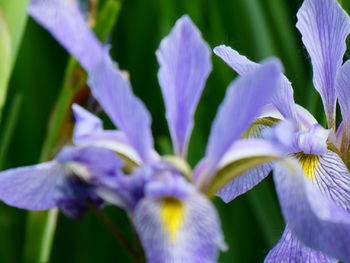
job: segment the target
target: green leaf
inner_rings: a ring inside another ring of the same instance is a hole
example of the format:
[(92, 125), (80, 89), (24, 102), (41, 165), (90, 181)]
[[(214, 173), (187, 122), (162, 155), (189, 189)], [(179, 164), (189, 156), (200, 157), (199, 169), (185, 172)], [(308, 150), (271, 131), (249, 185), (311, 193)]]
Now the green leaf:
[[(11, 39), (8, 25), (6, 20), (0, 8), (0, 55), (1, 59), (0, 68), (0, 115), (4, 105), (7, 89), (8, 82), (10, 74), (11, 64)], [(1, 119), (1, 114), (0, 117)]]
[(28, 0), (0, 0), (0, 55), (1, 59), (0, 70), (0, 121), (1, 119), (1, 114), (3, 106), (4, 106), (7, 92), (7, 88), (10, 76), (16, 57), (20, 42), (24, 29), (26, 22), (27, 16), (26, 12)]

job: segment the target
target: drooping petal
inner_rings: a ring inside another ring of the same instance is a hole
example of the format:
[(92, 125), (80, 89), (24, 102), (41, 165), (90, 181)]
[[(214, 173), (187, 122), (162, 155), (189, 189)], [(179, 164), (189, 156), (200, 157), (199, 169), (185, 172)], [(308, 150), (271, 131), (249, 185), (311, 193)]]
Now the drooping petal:
[(29, 14), (41, 25), (53, 35), (61, 45), (65, 47), (79, 62), (86, 71), (91, 72), (100, 61), (102, 59), (104, 51), (102, 46), (90, 28), (89, 28), (80, 11), (76, 1), (64, 0), (31, 0), (28, 10)]
[(261, 111), (263, 106), (269, 102), (273, 93), (277, 90), (280, 79), (281, 66), (277, 60), (271, 59), (263, 64), (263, 66), (242, 77), (231, 83), (228, 89), (226, 96), (219, 109), (216, 117), (213, 123), (206, 152), (206, 158), (209, 163), (208, 172), (209, 175), (213, 173), (219, 162), (232, 145), (234, 141), (238, 139), (251, 124), (253, 120)]
[(151, 131), (151, 117), (141, 100), (138, 99), (132, 92), (131, 86), (129, 82), (120, 72), (116, 65), (115, 66), (107, 54), (102, 61), (89, 76), (88, 82), (92, 90), (93, 95), (99, 102), (105, 111), (109, 116), (115, 125), (126, 135), (129, 142), (138, 153), (143, 161), (149, 162), (153, 157), (153, 139)]
[[(240, 54), (236, 51), (229, 47), (224, 45), (214, 47), (214, 53), (218, 56), (235, 71), (242, 76), (247, 74), (257, 69), (261, 65), (250, 60), (246, 57)], [(293, 89), (288, 79), (282, 74), (280, 85), (273, 95), (271, 101), (275, 106), (281, 113), (285, 118), (289, 118), (297, 120), (297, 116), (295, 106), (293, 94)]]
[(202, 38), (201, 34), (189, 17), (185, 15), (178, 20), (169, 35), (163, 39), (156, 53), (160, 68), (158, 75), (159, 81), (161, 87), (166, 109), (166, 115), (176, 155), (185, 156), (186, 154), (188, 142), (193, 126), (193, 116), (199, 99), (205, 84), (207, 78), (212, 68), (210, 57), (210, 48)]
[(36, 165), (6, 170), (0, 172), (0, 199), (7, 204), (16, 207), (31, 210), (44, 210), (56, 207), (54, 196), (56, 193), (56, 183), (65, 175), (65, 171), (62, 165), (55, 161), (51, 161)]
[(303, 169), (305, 176), (313, 182), (316, 188), (326, 196), (331, 199), (339, 205), (347, 209), (350, 209), (350, 175), (349, 171), (344, 163), (341, 159), (337, 154), (333, 152), (328, 150), (326, 154), (319, 155), (307, 154), (297, 154), (296, 156)]
[(273, 249), (271, 249), (264, 261), (264, 263), (294, 263), (298, 262), (303, 263), (336, 263), (339, 261), (329, 257), (321, 252), (310, 248), (302, 244), (295, 236), (290, 230), (287, 225), (284, 231), (282, 236), (278, 243), (277, 243)]
[(350, 134), (350, 60), (348, 60), (339, 70), (337, 76), (336, 88), (339, 104), (340, 106), (343, 119), (343, 131), (344, 131), (342, 135), (343, 139), (343, 150), (347, 151), (348, 150)]
[(336, 94), (335, 85), (336, 74), (341, 64), (346, 48), (346, 38), (350, 31), (350, 18), (336, 0), (305, 0), (297, 15), (298, 18), (297, 27), (301, 33), (303, 42), (310, 56), (313, 67), (313, 81), (316, 89), (321, 95), (327, 118), (329, 128), (333, 128), (335, 124)]
[(274, 169), (274, 177), (276, 188), (284, 217), (289, 227), (300, 241), (310, 247), (323, 252), (332, 257), (336, 258), (345, 262), (349, 262), (350, 258), (350, 213), (320, 192), (311, 181), (306, 178), (302, 170), (299, 166), (290, 161), (287, 165), (277, 164)]
[[(139, 202), (133, 215), (133, 220), (137, 231), (140, 237), (146, 253), (147, 262), (152, 263), (167, 262), (216, 263), (219, 253), (219, 249), (225, 248), (218, 216), (214, 207), (209, 200), (191, 186), (187, 185), (183, 190), (187, 193), (182, 193), (182, 198), (177, 198), (167, 194), (163, 190), (163, 197), (159, 196), (158, 190), (154, 196), (150, 194)], [(168, 187), (172, 191), (176, 190), (172, 187)], [(165, 181), (163, 185), (168, 185)]]
[(78, 146), (85, 146), (83, 147), (94, 146), (109, 149), (116, 152), (136, 164), (141, 164), (142, 162), (141, 158), (132, 146), (123, 132), (115, 130), (103, 130), (102, 121), (97, 117), (75, 103), (72, 107), (75, 119), (75, 124), (73, 138), (73, 143)]

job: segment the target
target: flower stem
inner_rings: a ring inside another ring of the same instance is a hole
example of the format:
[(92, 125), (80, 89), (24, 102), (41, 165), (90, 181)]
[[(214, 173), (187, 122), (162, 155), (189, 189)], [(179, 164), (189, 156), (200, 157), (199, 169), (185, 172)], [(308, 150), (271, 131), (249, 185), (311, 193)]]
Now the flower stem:
[(135, 262), (144, 263), (145, 261), (143, 253), (143, 250), (137, 249), (134, 248), (130, 242), (123, 233), (113, 222), (107, 215), (93, 204), (91, 202), (87, 202), (87, 203), (89, 207), (103, 224), (108, 228), (114, 237), (117, 241), (134, 260)]

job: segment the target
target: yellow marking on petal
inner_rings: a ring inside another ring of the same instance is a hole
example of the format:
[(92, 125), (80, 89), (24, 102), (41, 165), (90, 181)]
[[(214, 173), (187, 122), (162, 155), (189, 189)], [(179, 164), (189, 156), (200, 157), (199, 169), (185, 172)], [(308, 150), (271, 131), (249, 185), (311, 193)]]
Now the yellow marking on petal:
[(174, 241), (176, 238), (178, 232), (183, 222), (184, 214), (184, 205), (182, 201), (172, 197), (167, 197), (162, 199), (161, 204), (161, 219), (165, 227), (165, 228), (168, 232), (171, 240)]
[(313, 180), (315, 179), (315, 174), (316, 168), (319, 162), (319, 158), (318, 155), (312, 154), (306, 154), (302, 152), (295, 154), (295, 156), (298, 160), (304, 172), (304, 173), (308, 179)]

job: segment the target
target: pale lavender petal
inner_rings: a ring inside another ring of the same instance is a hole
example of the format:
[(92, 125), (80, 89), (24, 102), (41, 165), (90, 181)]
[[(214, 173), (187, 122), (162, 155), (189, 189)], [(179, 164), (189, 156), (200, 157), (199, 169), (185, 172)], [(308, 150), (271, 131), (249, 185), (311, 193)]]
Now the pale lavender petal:
[[(227, 203), (231, 201), (241, 194), (243, 194), (251, 189), (265, 178), (269, 174), (272, 169), (272, 163), (266, 163), (250, 170), (244, 173), (233, 180), (224, 186), (217, 195), (225, 202)], [(266, 141), (254, 140), (246, 140), (245, 144), (242, 144), (242, 148), (246, 150), (248, 146), (253, 150), (254, 154), (260, 151), (256, 149), (260, 149), (261, 156), (268, 156), (272, 154), (277, 155), (275, 156), (282, 154), (276, 149), (270, 149), (272, 145), (264, 143)], [(265, 129), (269, 129), (269, 127), (264, 125), (258, 124), (253, 124), (245, 134), (246, 138), (262, 138), (262, 133)], [(240, 151), (239, 147), (233, 146), (231, 151)], [(231, 155), (229, 150), (226, 156)], [(238, 141), (233, 145), (237, 145)], [(226, 158), (224, 154), (224, 159)]]
[(299, 240), (309, 247), (322, 251), (330, 256), (346, 262), (350, 261), (350, 212), (339, 206), (320, 192), (311, 181), (306, 178), (302, 170), (296, 164), (289, 161), (287, 165), (278, 164), (274, 169), (274, 177), (276, 188), (284, 217), (288, 225)]
[(309, 129), (312, 125), (317, 124), (317, 120), (315, 118), (308, 110), (301, 106), (297, 104), (296, 105), (297, 115), (297, 119), (301, 129)]
[(305, 131), (301, 131), (296, 134), (297, 138), (297, 150), (309, 154), (323, 154), (327, 153), (327, 140), (329, 136), (330, 132), (330, 130), (324, 129), (321, 125), (317, 124), (315, 124), (310, 127), (310, 129)]
[(210, 57), (211, 53), (208, 45), (202, 38), (201, 33), (186, 14), (178, 20), (169, 35), (163, 39), (156, 53), (160, 68), (158, 75), (159, 81), (161, 87), (166, 109), (166, 114), (175, 152), (175, 154), (182, 156), (186, 156), (188, 142), (193, 126), (193, 116), (201, 94), (208, 76), (212, 68)]
[(116, 152), (129, 159), (137, 164), (141, 164), (142, 161), (139, 155), (132, 146), (123, 132), (115, 130), (103, 130), (102, 121), (97, 117), (75, 103), (72, 107), (75, 119), (75, 124), (73, 136), (73, 143), (78, 146), (88, 147), (92, 146), (105, 148)]
[(336, 263), (339, 261), (329, 257), (321, 252), (310, 248), (302, 244), (295, 236), (290, 230), (287, 225), (284, 231), (282, 236), (278, 243), (277, 243), (273, 249), (271, 249), (264, 261), (264, 263), (298, 263), (296, 262), (303, 263)]
[(105, 111), (109, 116), (115, 125), (126, 135), (129, 142), (138, 153), (142, 159), (142, 160), (147, 162), (154, 158), (153, 149), (153, 140), (151, 130), (151, 117), (141, 100), (138, 99), (132, 92), (131, 86), (129, 82), (121, 73), (113, 63), (107, 54), (102, 61), (89, 76), (88, 82), (92, 90), (93, 95), (99, 102)]
[[(141, 200), (137, 206), (132, 218), (145, 250), (147, 262), (151, 263), (176, 262), (207, 263), (214, 263), (218, 261), (219, 249), (225, 248), (219, 220), (217, 213), (214, 207), (208, 199), (192, 187), (188, 186), (187, 195), (179, 199), (172, 197), (165, 193), (163, 197), (157, 196), (148, 196)], [(165, 186), (168, 183), (164, 182)]]
[(298, 18), (297, 27), (301, 33), (303, 42), (310, 56), (313, 67), (313, 80), (315, 87), (320, 94), (322, 98), (327, 117), (328, 125), (332, 129), (335, 124), (336, 95), (335, 84), (336, 74), (341, 64), (346, 48), (346, 38), (350, 31), (350, 18), (336, 0), (305, 0), (297, 15)]
[(261, 112), (262, 108), (265, 104), (269, 103), (272, 95), (277, 90), (280, 77), (281, 67), (279, 61), (272, 59), (263, 64), (263, 66), (244, 76), (240, 77), (235, 81), (230, 84), (226, 96), (219, 109), (216, 118), (213, 123), (206, 153), (206, 158), (209, 163), (208, 175), (212, 174), (225, 153), (229, 150), (234, 141), (238, 139), (251, 124), (254, 119)]
[(0, 172), (0, 199), (7, 204), (16, 207), (31, 210), (44, 210), (56, 207), (54, 196), (56, 193), (56, 183), (65, 175), (65, 171), (62, 165), (55, 161), (51, 161), (36, 165), (6, 170)]
[[(281, 73), (280, 85), (273, 95), (271, 101), (281, 113), (285, 118), (297, 119), (297, 118), (293, 94), (293, 89), (291, 84), (285, 76)], [(214, 48), (214, 53), (220, 57), (227, 64), (240, 75), (245, 75), (256, 69), (261, 65), (250, 60), (246, 57), (240, 54), (236, 51), (229, 47), (224, 45), (222, 45)]]
[(40, 24), (54, 36), (60, 44), (66, 48), (79, 62), (86, 71), (91, 72), (100, 61), (102, 59), (104, 51), (102, 46), (90, 28), (89, 28), (80, 11), (76, 1), (64, 0), (32, 0), (28, 9), (29, 14)]
[(349, 146), (350, 130), (350, 60), (348, 60), (339, 70), (337, 76), (336, 89), (339, 103), (341, 110), (343, 121), (343, 129), (344, 133), (342, 135), (344, 142), (344, 147), (347, 152), (347, 147)]

